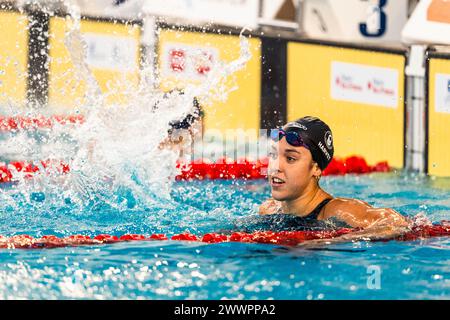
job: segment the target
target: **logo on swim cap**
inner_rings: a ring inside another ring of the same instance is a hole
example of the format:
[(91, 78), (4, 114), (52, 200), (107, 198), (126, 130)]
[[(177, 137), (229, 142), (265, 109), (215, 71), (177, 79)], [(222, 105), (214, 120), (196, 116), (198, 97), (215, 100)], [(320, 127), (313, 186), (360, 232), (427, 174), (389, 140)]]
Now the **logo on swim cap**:
[(294, 127), (302, 129), (306, 131), (308, 130), (308, 128), (302, 124), (297, 122), (290, 122), (284, 127)]
[(333, 141), (331, 132), (329, 131), (328, 130), (325, 134), (324, 139), (325, 143), (327, 147), (327, 148), (331, 150), (332, 148)]

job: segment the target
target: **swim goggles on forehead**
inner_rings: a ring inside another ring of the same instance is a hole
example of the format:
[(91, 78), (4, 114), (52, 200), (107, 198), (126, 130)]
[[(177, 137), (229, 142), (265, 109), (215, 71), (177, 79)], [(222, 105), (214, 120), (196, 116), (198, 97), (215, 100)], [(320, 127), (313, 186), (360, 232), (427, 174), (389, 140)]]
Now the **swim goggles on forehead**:
[(297, 147), (303, 146), (304, 147), (308, 149), (310, 149), (305, 143), (301, 136), (300, 135), (299, 131), (294, 128), (290, 128), (286, 131), (280, 128), (281, 129), (277, 129), (271, 130), (271, 138), (274, 142), (278, 142), (279, 141), (284, 137), (285, 137), (287, 142), (291, 145)]

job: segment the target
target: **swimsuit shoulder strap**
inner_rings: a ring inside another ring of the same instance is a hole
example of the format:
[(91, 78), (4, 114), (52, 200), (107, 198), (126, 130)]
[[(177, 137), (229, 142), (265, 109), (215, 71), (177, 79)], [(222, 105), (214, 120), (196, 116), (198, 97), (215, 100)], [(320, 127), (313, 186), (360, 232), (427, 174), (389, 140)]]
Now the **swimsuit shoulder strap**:
[(318, 217), (323, 207), (327, 204), (332, 200), (332, 198), (329, 198), (325, 199), (309, 214), (304, 218), (313, 219), (317, 220)]

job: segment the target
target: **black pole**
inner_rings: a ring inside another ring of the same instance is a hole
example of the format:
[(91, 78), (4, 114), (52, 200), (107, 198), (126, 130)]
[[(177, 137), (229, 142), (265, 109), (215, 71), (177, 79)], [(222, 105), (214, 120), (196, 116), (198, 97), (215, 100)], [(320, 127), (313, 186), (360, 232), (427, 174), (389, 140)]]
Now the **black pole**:
[(278, 127), (286, 123), (287, 119), (287, 41), (280, 38), (267, 38), (263, 37), (262, 40), (261, 97), (261, 115), (260, 129), (270, 129)]
[(46, 106), (48, 99), (49, 49), (48, 45), (49, 34), (49, 15), (45, 12), (33, 10), (29, 10), (28, 13), (29, 24), (28, 22), (29, 35), (28, 46), (29, 50), (28, 55), (28, 76), (27, 99), (28, 103), (32, 106), (41, 107)]

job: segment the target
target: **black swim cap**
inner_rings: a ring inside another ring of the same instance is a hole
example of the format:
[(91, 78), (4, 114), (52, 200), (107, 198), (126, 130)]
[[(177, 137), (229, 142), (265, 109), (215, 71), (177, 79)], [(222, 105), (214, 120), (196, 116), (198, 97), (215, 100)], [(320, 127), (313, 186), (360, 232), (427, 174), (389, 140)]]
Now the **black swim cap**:
[(290, 122), (283, 126), (283, 130), (287, 131), (290, 129), (296, 128), (307, 146), (309, 147), (314, 161), (317, 162), (321, 170), (325, 169), (331, 161), (334, 153), (333, 139), (331, 130), (329, 126), (317, 117), (305, 116), (305, 117), (298, 119), (293, 122)]
[(187, 115), (186, 117), (181, 120), (171, 121), (169, 124), (172, 130), (173, 129), (187, 129), (191, 127), (194, 122), (201, 119), (204, 115), (197, 98), (195, 97), (194, 96), (193, 103), (193, 108), (192, 112)]

